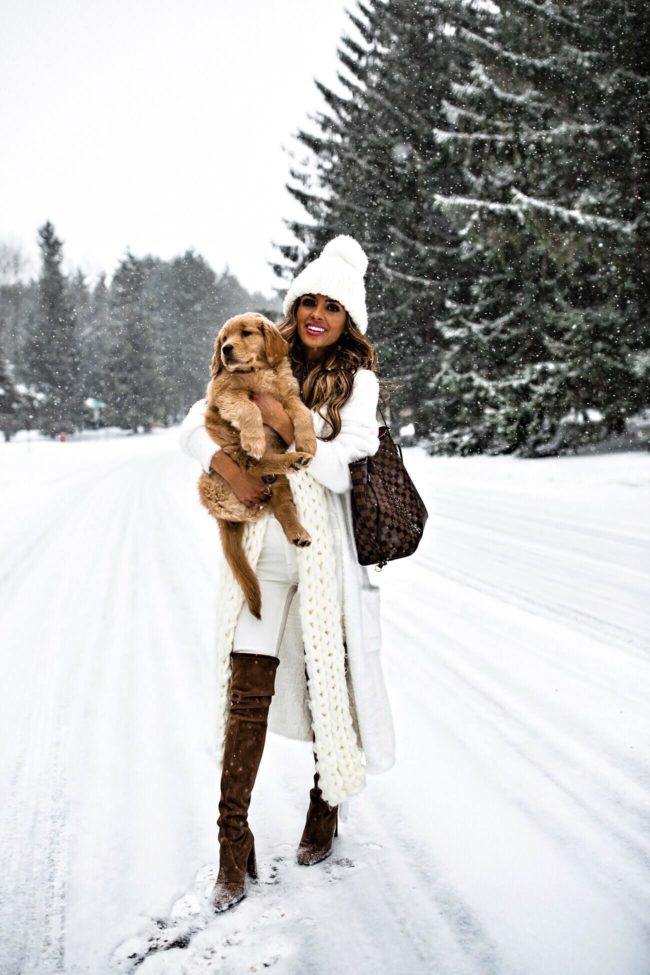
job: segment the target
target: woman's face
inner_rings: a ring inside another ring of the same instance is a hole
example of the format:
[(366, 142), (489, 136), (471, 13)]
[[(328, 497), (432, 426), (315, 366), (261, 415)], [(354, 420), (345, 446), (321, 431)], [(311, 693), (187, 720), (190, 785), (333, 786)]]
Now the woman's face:
[(335, 344), (340, 338), (345, 328), (346, 320), (346, 310), (341, 303), (321, 294), (305, 294), (300, 299), (295, 314), (296, 318), (298, 335), (306, 349), (306, 353), (308, 360), (318, 358), (326, 348)]

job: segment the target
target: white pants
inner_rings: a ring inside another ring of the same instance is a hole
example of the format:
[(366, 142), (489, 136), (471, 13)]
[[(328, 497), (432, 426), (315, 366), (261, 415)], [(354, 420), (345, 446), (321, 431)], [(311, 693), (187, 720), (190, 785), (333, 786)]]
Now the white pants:
[(288, 542), (278, 521), (273, 517), (269, 517), (263, 545), (256, 568), (261, 590), (261, 620), (256, 620), (244, 602), (235, 631), (233, 649), (237, 652), (247, 652), (278, 656), (291, 600), (298, 586), (298, 568), (295, 548)]

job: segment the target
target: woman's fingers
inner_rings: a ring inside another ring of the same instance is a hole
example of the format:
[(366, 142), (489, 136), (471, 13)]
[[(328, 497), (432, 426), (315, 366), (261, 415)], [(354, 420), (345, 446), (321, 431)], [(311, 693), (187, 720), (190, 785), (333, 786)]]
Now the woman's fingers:
[(270, 499), (272, 494), (271, 488), (267, 484), (263, 483), (260, 479), (244, 473), (241, 479), (241, 483), (237, 485), (238, 489), (235, 492), (240, 501), (247, 506), (262, 505)]

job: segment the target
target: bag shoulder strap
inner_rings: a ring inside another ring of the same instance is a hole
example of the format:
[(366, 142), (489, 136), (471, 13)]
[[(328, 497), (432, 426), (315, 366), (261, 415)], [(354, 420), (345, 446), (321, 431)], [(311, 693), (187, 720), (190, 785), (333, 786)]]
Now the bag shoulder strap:
[(380, 414), (383, 421), (384, 425), (389, 432), (390, 434), (390, 427), (385, 418), (382, 410), (378, 400), (378, 403), (377, 408)]
[(394, 441), (390, 427), (386, 420), (378, 401), (378, 410), (381, 416), (386, 432), (388, 441), (397, 452), (401, 463), (403, 464), (403, 457), (401, 445)]

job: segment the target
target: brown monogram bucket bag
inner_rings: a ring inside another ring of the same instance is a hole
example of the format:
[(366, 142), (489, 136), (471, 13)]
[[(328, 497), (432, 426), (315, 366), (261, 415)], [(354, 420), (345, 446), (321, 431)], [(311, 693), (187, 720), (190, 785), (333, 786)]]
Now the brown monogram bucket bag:
[(352, 482), (351, 499), (354, 532), (359, 564), (364, 565), (375, 565), (380, 569), (389, 561), (409, 556), (417, 549), (422, 536), (428, 512), (403, 463), (401, 447), (394, 442), (380, 408), (383, 425), (379, 429), (379, 449), (375, 455), (349, 464)]

